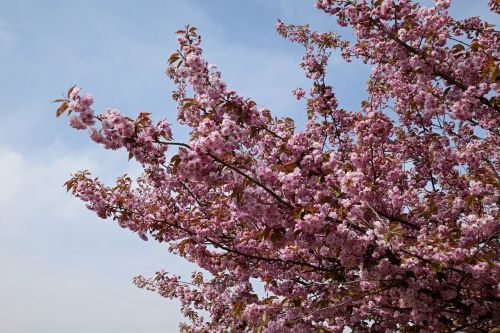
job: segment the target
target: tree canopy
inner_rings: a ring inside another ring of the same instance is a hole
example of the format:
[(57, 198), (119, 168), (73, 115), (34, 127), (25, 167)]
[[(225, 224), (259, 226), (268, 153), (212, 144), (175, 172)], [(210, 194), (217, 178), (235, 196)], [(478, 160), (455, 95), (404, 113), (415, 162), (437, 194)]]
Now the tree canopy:
[[(180, 325), (181, 332), (342, 332), (346, 327), (355, 332), (493, 332), (500, 321), (498, 198), (499, 190), (500, 34), (493, 25), (477, 17), (460, 20), (447, 14), (451, 0), (436, 0), (431, 8), (411, 0), (316, 0), (316, 7), (342, 26), (350, 27), (356, 36), (353, 43), (332, 32), (315, 32), (307, 25), (291, 25), (277, 21), (278, 34), (305, 47), (301, 65), (312, 86), (295, 89), (293, 96), (307, 101), (307, 120), (300, 131), (292, 118), (274, 118), (271, 111), (227, 88), (217, 68), (204, 61), (200, 35), (193, 26), (177, 31), (179, 48), (169, 56), (166, 74), (177, 85), (172, 95), (177, 104), (179, 122), (191, 128), (188, 143), (175, 141), (168, 121), (153, 122), (149, 113), (141, 113), (133, 120), (114, 108), (95, 114), (92, 95), (83, 95), (76, 86), (69, 89), (56, 114), (68, 113), (71, 127), (89, 132), (92, 140), (108, 149), (124, 148), (143, 166), (144, 172), (137, 180), (124, 175), (108, 186), (86, 171), (76, 173), (65, 186), (101, 218), (110, 218), (145, 239), (168, 243), (171, 251), (198, 265), (205, 273), (195, 271), (190, 282), (163, 271), (152, 277), (135, 277), (135, 284), (169, 298), (179, 298), (187, 322)], [(346, 63), (358, 58), (373, 69), (366, 86), (368, 96), (356, 110), (341, 109), (333, 88), (325, 78), (331, 50), (338, 50)], [(255, 292), (252, 279), (262, 281), (267, 295)], [(490, 10), (499, 14), (500, 2), (489, 0)], [(166, 149), (174, 149), (174, 156), (167, 161)]]

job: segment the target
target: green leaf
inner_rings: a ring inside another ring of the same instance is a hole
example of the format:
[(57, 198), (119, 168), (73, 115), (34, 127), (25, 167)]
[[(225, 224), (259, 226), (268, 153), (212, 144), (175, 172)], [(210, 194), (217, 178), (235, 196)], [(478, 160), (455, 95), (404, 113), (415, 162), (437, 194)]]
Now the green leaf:
[(175, 52), (171, 54), (168, 59), (168, 64), (171, 65), (176, 62), (179, 58), (179, 53), (177, 52)]
[(71, 93), (76, 87), (76, 85), (74, 85), (68, 89), (67, 94), (68, 99)]
[(431, 270), (434, 272), (439, 273), (443, 271), (443, 267), (440, 263), (436, 262), (433, 262), (429, 265), (431, 266)]
[(291, 299), (291, 302), (294, 306), (299, 307), (301, 305), (302, 301), (300, 297), (295, 297)]
[(283, 235), (281, 231), (277, 230), (273, 230), (270, 235), (271, 242), (273, 243), (273, 244), (278, 242), (283, 239)]
[(489, 73), (489, 79), (491, 83), (494, 83), (496, 81), (500, 74), (500, 70), (499, 66), (498, 66), (494, 63), (493, 62), (490, 66)]
[(456, 54), (457, 53), (464, 51), (465, 49), (464, 45), (460, 44), (457, 44), (452, 47), (452, 53)]
[(283, 165), (283, 169), (285, 172), (286, 173), (290, 173), (294, 171), (297, 166), (296, 162), (290, 162)]
[(69, 107), (69, 103), (66, 101), (60, 105), (56, 112), (56, 117), (58, 117), (62, 115), (68, 108)]

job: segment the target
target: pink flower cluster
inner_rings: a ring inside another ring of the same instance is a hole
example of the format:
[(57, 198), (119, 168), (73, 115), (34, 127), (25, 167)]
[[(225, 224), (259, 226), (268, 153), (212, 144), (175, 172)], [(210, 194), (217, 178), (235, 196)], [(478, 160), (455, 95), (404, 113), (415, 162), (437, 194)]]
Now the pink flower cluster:
[[(89, 95), (80, 98), (80, 87), (73, 87), (68, 94), (66, 108), (75, 113), (70, 118), (69, 122), (72, 127), (78, 129), (88, 129), (92, 140), (97, 143), (102, 144), (105, 148), (114, 150), (125, 147), (129, 153), (131, 157), (144, 164), (161, 164), (165, 162), (165, 153), (167, 149), (167, 145), (158, 142), (162, 138), (168, 140), (172, 140), (172, 134), (170, 126), (165, 120), (160, 121), (156, 126), (153, 125), (148, 113), (141, 113), (135, 121), (124, 115), (118, 110), (109, 108), (104, 112), (98, 116), (94, 116), (94, 112), (91, 107), (93, 103), (93, 98)], [(101, 127), (96, 127), (96, 120), (100, 123)]]
[(91, 95), (80, 96), (80, 88), (74, 87), (69, 95), (70, 100), (71, 98), (71, 102), (68, 107), (76, 113), (70, 117), (69, 122), (70, 126), (76, 129), (82, 130), (94, 125), (95, 121), (94, 117), (94, 113), (91, 107), (94, 101)]

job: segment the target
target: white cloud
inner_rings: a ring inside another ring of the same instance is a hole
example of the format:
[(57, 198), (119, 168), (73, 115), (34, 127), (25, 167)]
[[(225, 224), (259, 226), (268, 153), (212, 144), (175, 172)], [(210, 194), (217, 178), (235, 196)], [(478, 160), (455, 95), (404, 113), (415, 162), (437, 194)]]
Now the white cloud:
[(191, 271), (192, 266), (168, 254), (164, 245), (141, 241), (136, 235), (121, 229), (113, 222), (99, 220), (84, 208), (82, 203), (68, 195), (62, 186), (71, 171), (88, 168), (108, 180), (119, 174), (116, 170), (123, 170), (135, 175), (140, 170), (132, 163), (127, 164), (125, 155), (103, 151), (99, 148), (83, 151), (70, 151), (62, 145), (57, 144), (34, 153), (28, 154), (0, 145), (0, 210), (2, 214), (0, 221), (0, 252), (2, 256), (0, 294), (0, 332), (34, 332), (133, 332), (152, 331), (161, 326), (167, 332), (175, 332), (180, 318), (177, 301), (168, 301), (155, 294), (136, 288), (131, 281), (132, 277), (139, 274), (149, 275), (157, 270), (164, 269), (184, 275)]

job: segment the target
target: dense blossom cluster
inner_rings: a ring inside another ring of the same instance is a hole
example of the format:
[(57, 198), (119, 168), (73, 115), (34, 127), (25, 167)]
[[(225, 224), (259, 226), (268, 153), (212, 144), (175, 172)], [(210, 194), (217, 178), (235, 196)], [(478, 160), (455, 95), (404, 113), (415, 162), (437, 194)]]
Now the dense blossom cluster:
[[(446, 13), (451, 0), (436, 0), (430, 9), (410, 0), (316, 0), (317, 8), (335, 17), (339, 25), (351, 27), (357, 38), (353, 44), (330, 32), (316, 32), (307, 27), (277, 23), (278, 34), (304, 46), (305, 54), (301, 66), (313, 84), (308, 91), (298, 87), (292, 94), (298, 99), (307, 99), (307, 122), (301, 131), (296, 130), (292, 118), (274, 119), (270, 111), (228, 89), (216, 67), (203, 60), (200, 37), (192, 26), (178, 32), (179, 50), (170, 56), (167, 74), (177, 86), (172, 96), (178, 105), (178, 121), (191, 127), (189, 143), (173, 142), (170, 127), (164, 120), (154, 126), (148, 114), (142, 112), (135, 121), (112, 109), (94, 117), (91, 96), (80, 97), (80, 90), (73, 87), (57, 112), (71, 111), (70, 126), (79, 129), (89, 129), (92, 140), (110, 149), (124, 148), (143, 165), (146, 173), (135, 182), (124, 175), (111, 188), (81, 171), (65, 184), (69, 190), (102, 218), (112, 217), (123, 227), (138, 233), (141, 238), (170, 243), (171, 250), (208, 272), (194, 273), (190, 282), (160, 271), (152, 278), (136, 277), (136, 285), (181, 301), (182, 311), (191, 322), (180, 325), (182, 332), (342, 332), (347, 327), (357, 332), (486, 332), (500, 324), (500, 292), (498, 200), (499, 194), (500, 33), (477, 17), (457, 21)], [(327, 62), (332, 49), (338, 49), (347, 63), (356, 57), (373, 67), (368, 83), (368, 100), (361, 101), (359, 110), (350, 111), (340, 108), (333, 89), (325, 80)], [(165, 153), (167, 146), (178, 146), (178, 152), (167, 163)], [(267, 295), (256, 293), (252, 280), (262, 281)], [(498, 1), (488, 1), (492, 12), (498, 12)]]
[[(88, 129), (92, 140), (97, 143), (102, 144), (105, 148), (114, 150), (125, 147), (129, 153), (129, 158), (133, 157), (145, 165), (150, 164), (157, 165), (165, 162), (165, 153), (167, 149), (167, 145), (160, 143), (159, 139), (171, 140), (172, 136), (170, 126), (165, 120), (158, 122), (156, 126), (152, 124), (148, 113), (141, 113), (135, 121), (124, 115), (119, 111), (115, 109), (108, 109), (98, 116), (94, 116), (94, 112), (91, 108), (94, 98), (90, 95), (80, 96), (80, 88), (74, 86), (68, 91), (67, 98), (55, 100), (62, 103), (58, 111), (58, 116), (69, 109), (69, 113), (75, 112), (70, 117), (69, 122), (70, 126), (76, 129), (83, 130)], [(95, 126), (97, 120), (101, 127)]]

